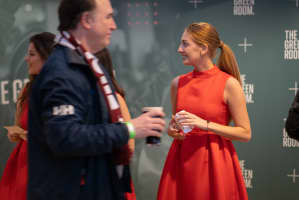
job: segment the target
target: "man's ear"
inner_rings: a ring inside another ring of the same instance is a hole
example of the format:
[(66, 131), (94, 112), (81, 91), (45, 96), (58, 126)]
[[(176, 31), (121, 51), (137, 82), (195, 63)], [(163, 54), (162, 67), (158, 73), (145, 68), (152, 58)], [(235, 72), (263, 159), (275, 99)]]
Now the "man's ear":
[(80, 23), (82, 27), (86, 29), (90, 29), (91, 27), (92, 17), (90, 12), (83, 12), (80, 18)]

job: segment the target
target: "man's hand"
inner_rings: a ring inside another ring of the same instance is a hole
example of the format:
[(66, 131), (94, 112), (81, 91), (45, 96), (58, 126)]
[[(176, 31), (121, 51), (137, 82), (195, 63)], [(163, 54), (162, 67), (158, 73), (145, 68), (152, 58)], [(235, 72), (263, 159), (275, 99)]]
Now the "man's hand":
[(165, 128), (165, 120), (162, 118), (165, 116), (164, 112), (157, 110), (152, 110), (148, 112), (143, 114), (138, 117), (131, 120), (130, 122), (133, 124), (136, 134), (135, 138), (144, 138), (150, 136), (154, 136), (161, 137), (161, 133)]

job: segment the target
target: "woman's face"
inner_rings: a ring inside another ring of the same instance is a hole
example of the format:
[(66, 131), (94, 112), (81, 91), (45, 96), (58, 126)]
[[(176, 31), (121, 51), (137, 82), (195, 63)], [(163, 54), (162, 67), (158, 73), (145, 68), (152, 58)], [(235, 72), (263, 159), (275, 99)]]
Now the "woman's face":
[(44, 61), (41, 57), (39, 53), (37, 51), (33, 43), (31, 41), (30, 43), (27, 52), (27, 54), (25, 58), (26, 63), (27, 61), (28, 67), (28, 71), (29, 75), (35, 75), (39, 74), (44, 63)]
[(185, 31), (182, 36), (181, 38), (181, 42), (177, 51), (182, 55), (183, 63), (185, 65), (198, 66), (202, 57), (203, 49), (202, 47), (197, 44), (192, 40), (192, 36), (187, 32)]

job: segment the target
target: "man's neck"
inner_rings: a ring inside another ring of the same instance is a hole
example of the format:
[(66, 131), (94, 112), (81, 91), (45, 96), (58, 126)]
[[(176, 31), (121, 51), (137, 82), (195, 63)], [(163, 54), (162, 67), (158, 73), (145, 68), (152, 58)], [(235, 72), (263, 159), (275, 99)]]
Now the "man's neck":
[(88, 51), (92, 53), (95, 53), (92, 48), (90, 44), (89, 46), (89, 41), (87, 37), (86, 36), (86, 35), (83, 30), (77, 29), (75, 30), (73, 30), (69, 31), (78, 42), (80, 42), (83, 47)]

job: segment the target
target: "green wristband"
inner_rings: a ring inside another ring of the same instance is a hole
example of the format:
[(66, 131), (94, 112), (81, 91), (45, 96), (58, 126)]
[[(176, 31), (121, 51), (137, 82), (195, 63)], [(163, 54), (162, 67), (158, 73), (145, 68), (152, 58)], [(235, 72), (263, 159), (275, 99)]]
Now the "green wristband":
[(126, 125), (128, 129), (129, 134), (129, 138), (132, 139), (134, 139), (136, 135), (136, 134), (133, 124), (130, 122), (125, 122)]

